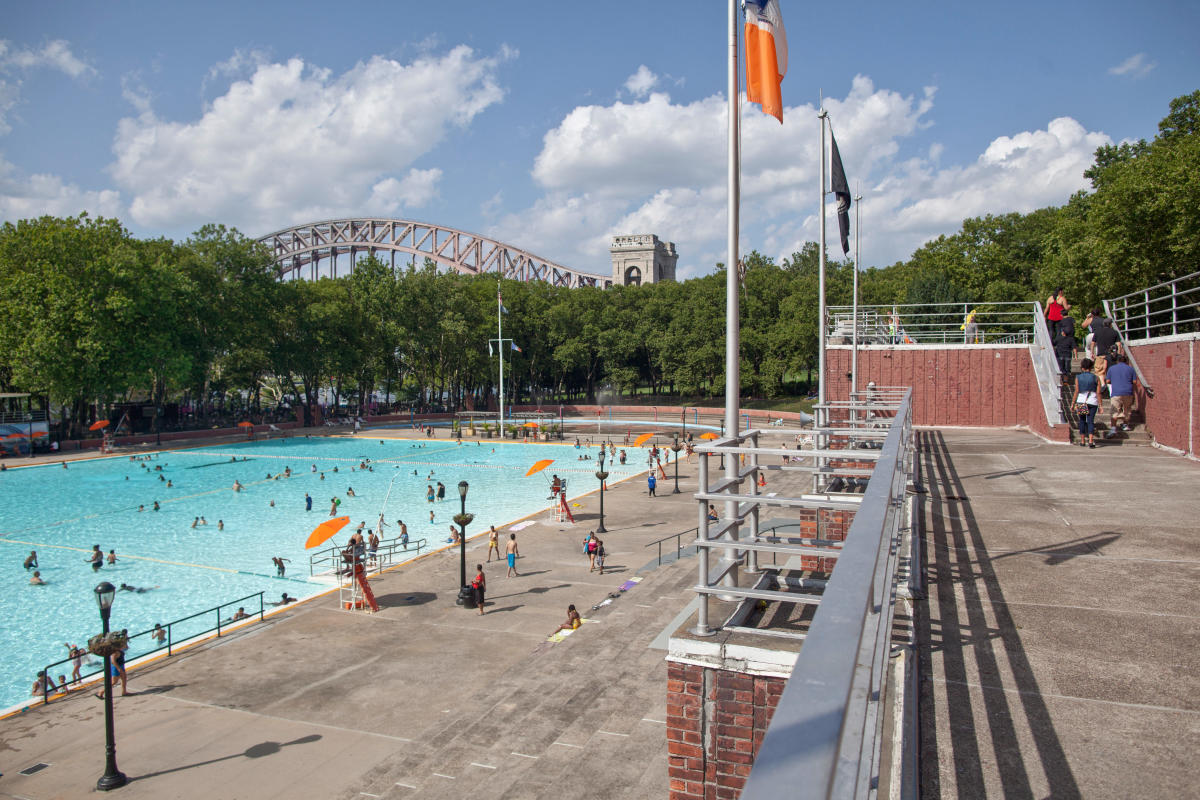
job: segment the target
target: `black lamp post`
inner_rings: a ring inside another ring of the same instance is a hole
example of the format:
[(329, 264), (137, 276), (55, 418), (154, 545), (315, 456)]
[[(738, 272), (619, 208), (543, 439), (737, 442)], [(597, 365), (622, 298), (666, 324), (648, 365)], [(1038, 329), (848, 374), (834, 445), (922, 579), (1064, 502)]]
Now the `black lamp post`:
[(460, 589), (455, 603), (466, 608), (471, 607), (472, 591), (466, 581), (465, 538), (465, 527), (473, 520), (474, 515), (465, 512), (465, 502), (469, 486), (468, 481), (459, 481), (458, 487), (460, 498), (460, 514), (454, 517), (454, 522), (460, 526)]
[(674, 478), (675, 484), (673, 493), (681, 493), (678, 484), (678, 454), (682, 447), (678, 436), (675, 436), (670, 449), (675, 453), (675, 474)]
[[(104, 656), (103, 670), (104, 676), (105, 720), (106, 742), (106, 759), (105, 774), (97, 781), (96, 790), (107, 791), (126, 785), (127, 778), (117, 767), (115, 756), (115, 737), (113, 721), (111, 659), (112, 655)], [(102, 623), (102, 633), (106, 636), (109, 632), (109, 617), (116, 590), (112, 584), (106, 581), (98, 585), (95, 590)]]
[(600, 516), (598, 525), (596, 531), (604, 534), (607, 530), (604, 525), (604, 501), (605, 481), (609, 474), (605, 469), (605, 457), (606, 451), (603, 447), (600, 453), (600, 469), (595, 474), (600, 482)]

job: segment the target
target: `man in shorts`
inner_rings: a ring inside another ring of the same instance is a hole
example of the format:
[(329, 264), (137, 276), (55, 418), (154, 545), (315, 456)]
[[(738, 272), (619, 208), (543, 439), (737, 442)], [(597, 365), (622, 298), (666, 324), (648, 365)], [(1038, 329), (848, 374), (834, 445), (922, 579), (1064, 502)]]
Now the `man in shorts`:
[(1110, 398), (1112, 427), (1109, 434), (1117, 430), (1130, 431), (1129, 423), (1131, 418), (1134, 390), (1138, 383), (1135, 371), (1129, 366), (1127, 356), (1123, 354), (1117, 356), (1117, 361), (1109, 367), (1106, 373), (1106, 379), (1110, 389)]
[(519, 555), (519, 551), (515, 533), (510, 533), (510, 538), (506, 545), (506, 555), (508, 568), (507, 577), (519, 576), (515, 567), (516, 560)]

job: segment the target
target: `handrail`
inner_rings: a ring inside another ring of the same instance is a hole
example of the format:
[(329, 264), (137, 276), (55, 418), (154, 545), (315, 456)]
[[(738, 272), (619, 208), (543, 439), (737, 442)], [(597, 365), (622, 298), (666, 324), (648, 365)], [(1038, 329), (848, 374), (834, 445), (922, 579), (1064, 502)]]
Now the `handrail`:
[[(260, 591), (187, 616), (167, 623), (162, 628), (165, 632), (164, 641), (153, 644), (147, 649), (136, 654), (135, 658), (166, 649), (168, 656), (173, 655), (173, 647), (215, 631), (219, 638), (223, 626), (258, 616), (261, 622), (265, 615), (264, 592)], [(214, 626), (204, 630), (189, 633), (179, 642), (174, 641), (174, 627), (181, 624), (204, 616), (217, 611)], [(238, 620), (232, 618), (221, 620), (221, 609), (243, 603), (257, 597), (259, 606), (258, 612), (249, 614)], [(43, 682), (42, 703), (48, 703), (50, 698), (60, 693), (50, 694), (48, 685), (52, 668), (73, 662), (73, 657), (69, 657), (49, 664), (42, 670), (48, 680)], [(77, 681), (73, 679), (70, 683), (80, 683), (85, 679), (103, 671), (107, 658), (101, 658), (99, 668), (86, 673), (81, 672)], [(153, 643), (154, 628), (128, 636), (129, 643), (142, 637), (149, 637)]]
[(926, 303), (861, 306), (829, 306), (826, 310), (825, 329), (828, 337), (836, 343), (851, 344), (857, 327), (858, 342), (869, 344), (995, 344), (1002, 340), (1029, 342), (1030, 329), (1027, 315), (1029, 304), (1025, 302), (977, 303)]
[(870, 796), (878, 774), (890, 649), (900, 531), (903, 524), (912, 440), (912, 406), (909, 394), (884, 443), (881, 458), (872, 475), (792, 671), (760, 747), (741, 797), (745, 800), (770, 800), (782, 796), (797, 798), (864, 798)]
[(676, 560), (680, 560), (682, 549), (681, 544), (681, 537), (688, 534), (698, 532), (698, 527), (694, 527), (687, 530), (674, 534), (669, 535), (660, 539), (647, 543), (644, 547), (649, 547), (654, 545), (658, 545), (658, 553), (657, 566), (661, 566), (662, 562), (662, 543), (671, 539), (676, 539)]
[[(417, 555), (428, 543), (428, 539), (422, 538), (402, 543), (399, 536), (389, 540), (383, 541), (377, 551), (377, 555), (374, 560), (377, 566), (377, 571), (381, 571), (385, 563), (389, 565), (393, 563), (396, 552), (407, 552), (414, 551)], [(310, 556), (310, 577), (314, 577), (318, 574), (337, 572), (341, 565), (344, 546), (332, 546), (332, 547), (317, 551)], [(317, 567), (320, 564), (328, 566), (318, 572)]]
[(1057, 360), (1046, 324), (1041, 302), (1035, 301), (1033, 305), (1033, 313), (1034, 343), (1030, 350), (1034, 372), (1048, 425), (1052, 428), (1066, 420), (1062, 407), (1061, 388), (1062, 372)]

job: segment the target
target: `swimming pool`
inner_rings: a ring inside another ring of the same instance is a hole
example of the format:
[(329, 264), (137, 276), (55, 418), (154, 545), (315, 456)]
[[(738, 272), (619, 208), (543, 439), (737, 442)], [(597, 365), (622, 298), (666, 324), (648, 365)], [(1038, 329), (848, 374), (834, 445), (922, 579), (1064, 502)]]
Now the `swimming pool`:
[[(111, 628), (137, 632), (262, 590), (270, 602), (283, 592), (302, 599), (328, 589), (328, 583), (310, 580), (304, 541), (312, 529), (330, 516), (331, 497), (341, 499), (337, 516), (350, 516), (352, 522), (334, 539), (343, 543), (360, 520), (373, 527), (382, 509), (386, 519), (385, 539), (398, 535), (396, 520), (405, 520), (411, 540), (426, 538), (434, 548), (444, 543), (459, 505), (458, 481), (470, 482), (466, 511), (476, 514), (467, 536), (515, 521), (546, 507), (550, 474), (567, 479), (569, 498), (596, 489), (596, 461), (578, 461), (580, 454), (596, 455), (597, 448), (577, 450), (571, 445), (468, 442), (371, 437), (369, 432), (357, 437), (299, 437), (161, 452), (147, 461), (130, 461), (127, 456), (14, 469), (0, 473), (0, 556), (4, 581), (0, 599), (0, 636), (6, 644), (0, 657), (0, 709), (26, 701), (37, 670), (68, 655), (63, 643), (83, 644), (100, 626), (93, 588), (102, 580), (151, 590), (143, 593), (119, 591), (112, 609)], [(628, 448), (628, 465), (611, 464), (612, 481), (644, 470), (645, 456)], [(116, 552), (117, 562), (94, 573), (88, 562), (92, 545)], [(31, 586), (22, 563), (34, 549), (45, 586)], [(447, 487), (444, 502), (427, 503), (426, 490), (440, 481)], [(525, 478), (527, 469), (539, 459), (556, 459), (544, 472)], [(290, 559), (286, 578), (275, 577), (274, 556)], [(305, 494), (312, 496), (312, 511), (306, 511)], [(198, 516), (209, 524), (191, 527)], [(358, 469), (368, 458), (373, 470)], [(291, 478), (276, 477), (291, 467)], [(245, 489), (232, 491), (236, 479)]]

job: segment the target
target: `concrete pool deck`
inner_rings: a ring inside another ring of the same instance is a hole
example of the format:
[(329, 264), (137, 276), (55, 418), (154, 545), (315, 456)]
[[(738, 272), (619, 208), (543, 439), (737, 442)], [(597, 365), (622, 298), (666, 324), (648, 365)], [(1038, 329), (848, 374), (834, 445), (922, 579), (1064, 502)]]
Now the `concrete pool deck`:
[[(504, 798), (656, 798), (668, 796), (665, 731), (666, 679), (664, 652), (647, 647), (693, 597), (694, 558), (641, 572), (642, 581), (597, 611), (590, 610), (654, 558), (644, 543), (695, 525), (694, 465), (681, 464), (681, 495), (671, 495), (672, 480), (660, 481), (660, 497), (648, 498), (642, 477), (616, 486), (604, 499), (611, 575), (589, 574), (579, 543), (596, 521), (597, 496), (582, 498), (574, 527), (541, 522), (519, 532), (521, 578), (505, 579), (502, 565), (487, 565), (489, 607), (484, 617), (456, 606), (458, 554), (436, 553), (371, 581), (383, 607), (376, 615), (338, 611), (335, 595), (294, 606), (258, 625), (130, 673), (130, 697), (116, 699), (117, 761), (132, 781), (117, 795), (133, 798)], [(915, 620), (922, 661), (921, 710), (923, 796), (1187, 796), (1200, 778), (1193, 755), (1200, 746), (1198, 689), (1200, 543), (1194, 538), (1198, 465), (1149, 447), (1089, 450), (1047, 444), (1024, 432), (981, 430), (921, 431), (927, 595)], [(90, 793), (103, 770), (103, 706), (87, 693), (0, 722), (0, 798), (76, 798)], [(593, 620), (560, 644), (546, 641), (570, 602)], [(486, 539), (468, 543), (468, 568), (486, 557)], [(40, 763), (50, 765), (27, 777), (17, 772)], [(801, 478), (772, 480), (771, 491)]]

